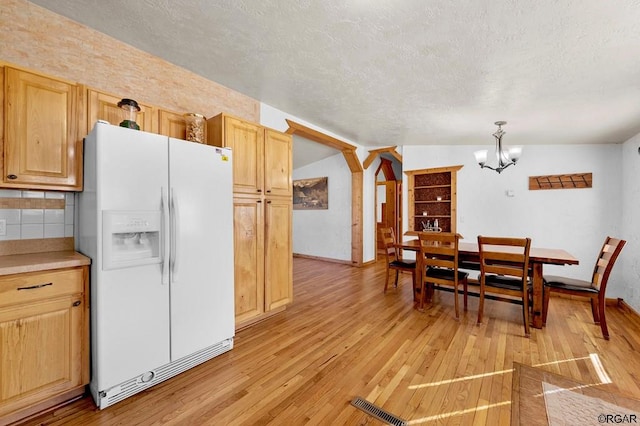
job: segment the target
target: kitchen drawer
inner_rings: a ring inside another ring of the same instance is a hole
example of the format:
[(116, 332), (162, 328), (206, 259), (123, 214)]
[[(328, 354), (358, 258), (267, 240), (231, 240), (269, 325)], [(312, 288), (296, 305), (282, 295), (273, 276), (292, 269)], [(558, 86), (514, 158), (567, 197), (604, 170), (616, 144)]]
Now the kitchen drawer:
[(74, 269), (51, 270), (44, 272), (37, 272), (9, 275), (0, 277), (0, 307), (46, 299), (50, 299), (63, 295), (79, 293), (83, 293), (83, 275), (82, 268), (72, 268)]

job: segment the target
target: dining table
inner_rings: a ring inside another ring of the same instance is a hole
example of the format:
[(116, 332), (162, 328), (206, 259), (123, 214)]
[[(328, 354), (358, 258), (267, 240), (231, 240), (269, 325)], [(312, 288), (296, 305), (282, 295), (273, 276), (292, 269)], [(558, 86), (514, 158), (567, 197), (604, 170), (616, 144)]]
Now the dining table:
[[(541, 329), (543, 325), (543, 311), (544, 307), (543, 298), (543, 265), (578, 265), (580, 261), (563, 249), (531, 247), (529, 257), (530, 268), (532, 272), (532, 288), (533, 286), (531, 325), (535, 328)], [(459, 242), (458, 250), (459, 252), (459, 263), (479, 263), (479, 248), (477, 242), (463, 241)], [(400, 242), (398, 246), (402, 249), (416, 252), (420, 250), (420, 243), (419, 239), (411, 239)]]

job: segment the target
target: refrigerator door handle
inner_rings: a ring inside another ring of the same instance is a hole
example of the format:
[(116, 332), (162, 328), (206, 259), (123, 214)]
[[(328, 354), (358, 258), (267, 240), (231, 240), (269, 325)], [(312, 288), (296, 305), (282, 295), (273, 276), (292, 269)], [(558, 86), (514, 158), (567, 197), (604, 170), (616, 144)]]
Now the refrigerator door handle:
[(178, 228), (178, 207), (176, 191), (171, 187), (170, 218), (171, 216), (171, 232), (170, 236), (171, 244), (170, 271), (172, 284), (176, 282), (178, 261), (178, 249), (179, 249), (177, 236), (179, 231)]
[(167, 239), (166, 226), (166, 222), (168, 214), (168, 209), (169, 207), (165, 195), (165, 188), (161, 186), (161, 230), (160, 234), (161, 240), (161, 257), (162, 261), (161, 266), (162, 285), (167, 285), (169, 282), (168, 278), (169, 276), (169, 257)]

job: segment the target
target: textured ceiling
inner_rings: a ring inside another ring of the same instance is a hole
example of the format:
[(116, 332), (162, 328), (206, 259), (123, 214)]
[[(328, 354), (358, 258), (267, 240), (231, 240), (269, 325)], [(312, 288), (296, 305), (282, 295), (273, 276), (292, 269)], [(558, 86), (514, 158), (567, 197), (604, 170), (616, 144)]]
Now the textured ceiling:
[(640, 2), (636, 0), (339, 0), (217, 0), (33, 0), (34, 3), (79, 22), (362, 145), (459, 144), (493, 144), (494, 121), (506, 120), (506, 144), (573, 143), (619, 143), (640, 132)]

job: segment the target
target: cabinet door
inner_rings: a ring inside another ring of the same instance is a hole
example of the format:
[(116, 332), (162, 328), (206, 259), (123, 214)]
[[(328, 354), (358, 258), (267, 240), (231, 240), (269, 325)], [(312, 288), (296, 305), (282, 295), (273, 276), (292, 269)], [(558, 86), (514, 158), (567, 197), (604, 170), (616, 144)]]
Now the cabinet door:
[(78, 93), (75, 85), (24, 71), (6, 68), (6, 104), (5, 119), (6, 137), (4, 145), (4, 170), (2, 181), (4, 187), (13, 187), (68, 190), (81, 188), (81, 180), (79, 176), (82, 159), (81, 147), (76, 138)]
[[(113, 125), (119, 125), (123, 120), (123, 110), (116, 105), (123, 98), (89, 89), (88, 92), (88, 116), (86, 134), (90, 132), (97, 120), (104, 120)], [(137, 102), (141, 109), (137, 114), (136, 122), (139, 126), (141, 130), (153, 133), (157, 132), (156, 123), (153, 117), (153, 107)]]
[(264, 150), (265, 190), (267, 195), (292, 196), (292, 140), (291, 135), (286, 134), (270, 129), (266, 129), (265, 146)]
[(0, 417), (71, 389), (83, 385), (83, 358), (84, 320), (84, 310), (82, 295), (66, 295), (55, 299), (8, 307), (0, 309), (0, 397)]
[(158, 132), (159, 134), (178, 139), (185, 140), (186, 134), (186, 125), (184, 115), (164, 110), (159, 110)]
[(265, 216), (266, 220), (265, 229), (265, 306), (267, 311), (289, 304), (293, 298), (292, 273), (292, 235), (291, 231), (292, 215), (292, 200), (274, 199), (266, 199)]
[(236, 325), (264, 313), (264, 244), (263, 205), (262, 200), (255, 198), (236, 198), (234, 200), (234, 267), (235, 311)]
[(254, 195), (263, 193), (263, 159), (264, 137), (264, 128), (258, 125), (230, 117), (224, 117), (224, 130), (225, 138), (224, 145), (233, 149), (233, 170), (234, 192)]

